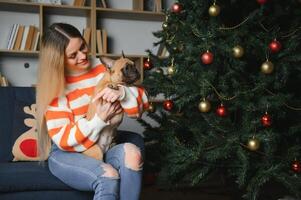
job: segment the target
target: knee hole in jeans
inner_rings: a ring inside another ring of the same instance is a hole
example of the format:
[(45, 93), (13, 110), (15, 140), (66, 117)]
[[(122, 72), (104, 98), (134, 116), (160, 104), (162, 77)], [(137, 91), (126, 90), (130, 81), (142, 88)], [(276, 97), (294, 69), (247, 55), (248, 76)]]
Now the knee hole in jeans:
[(119, 175), (116, 169), (114, 168), (109, 164), (104, 163), (100, 166), (103, 168), (104, 172), (105, 173), (101, 176), (103, 177), (118, 178), (119, 178)]
[(141, 170), (143, 165), (143, 163), (140, 149), (135, 145), (130, 143), (126, 143), (124, 144), (125, 158), (125, 166), (130, 169), (137, 171)]

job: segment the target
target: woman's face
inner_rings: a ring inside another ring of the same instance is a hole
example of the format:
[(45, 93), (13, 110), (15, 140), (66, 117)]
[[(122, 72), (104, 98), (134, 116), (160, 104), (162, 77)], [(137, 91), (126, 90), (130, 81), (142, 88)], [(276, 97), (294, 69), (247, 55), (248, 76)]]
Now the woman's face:
[(87, 56), (88, 52), (88, 48), (85, 42), (80, 38), (71, 38), (65, 50), (65, 63), (67, 72), (72, 73), (76, 73), (84, 71), (86, 71), (89, 66), (90, 66), (90, 63)]

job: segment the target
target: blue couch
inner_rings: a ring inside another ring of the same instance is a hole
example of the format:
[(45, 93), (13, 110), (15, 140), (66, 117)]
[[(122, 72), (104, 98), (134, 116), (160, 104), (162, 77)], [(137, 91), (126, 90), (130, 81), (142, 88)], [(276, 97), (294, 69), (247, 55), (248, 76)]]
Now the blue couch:
[[(0, 167), (0, 200), (56, 200), (61, 199), (84, 200), (93, 199), (93, 192), (84, 192), (75, 190), (66, 185), (57, 178), (51, 174), (48, 168), (47, 162), (40, 163), (36, 161), (13, 161), (12, 148), (16, 139), (29, 128), (24, 125), (24, 118), (26, 114), (22, 113), (23, 107), (35, 103), (35, 93), (34, 88), (28, 87), (0, 87)], [(123, 131), (121, 135), (131, 135), (131, 142), (135, 143), (135, 140), (140, 140), (143, 138), (135, 134)], [(120, 138), (120, 142), (125, 142), (128, 140)], [(144, 155), (144, 147), (140, 147), (142, 150)]]

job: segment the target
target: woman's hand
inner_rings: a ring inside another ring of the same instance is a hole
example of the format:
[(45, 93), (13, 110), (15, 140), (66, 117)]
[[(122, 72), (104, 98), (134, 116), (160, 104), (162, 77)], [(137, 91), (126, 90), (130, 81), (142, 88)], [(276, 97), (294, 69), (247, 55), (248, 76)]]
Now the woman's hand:
[(123, 90), (122, 86), (118, 86), (118, 90), (113, 89), (108, 87), (105, 88), (97, 94), (96, 93), (95, 99), (100, 99), (101, 97), (104, 101), (111, 102), (115, 102), (115, 101), (120, 99), (123, 96), (124, 92), (124, 88)]
[(112, 102), (114, 103), (106, 101), (100, 98), (101, 99), (95, 100), (94, 104), (95, 102), (96, 106), (96, 112), (99, 117), (105, 122), (107, 122), (113, 117), (117, 114), (118, 114), (122, 112), (122, 108), (119, 102), (118, 101)]

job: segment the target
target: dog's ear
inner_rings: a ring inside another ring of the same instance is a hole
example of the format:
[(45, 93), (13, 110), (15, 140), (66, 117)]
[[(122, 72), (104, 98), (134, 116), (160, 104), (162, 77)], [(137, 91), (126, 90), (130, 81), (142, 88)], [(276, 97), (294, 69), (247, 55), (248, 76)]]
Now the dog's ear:
[(123, 50), (122, 51), (122, 58), (126, 58), (125, 57)]
[(114, 64), (115, 62), (116, 61), (108, 57), (100, 57), (101, 62), (109, 68), (111, 68)]

